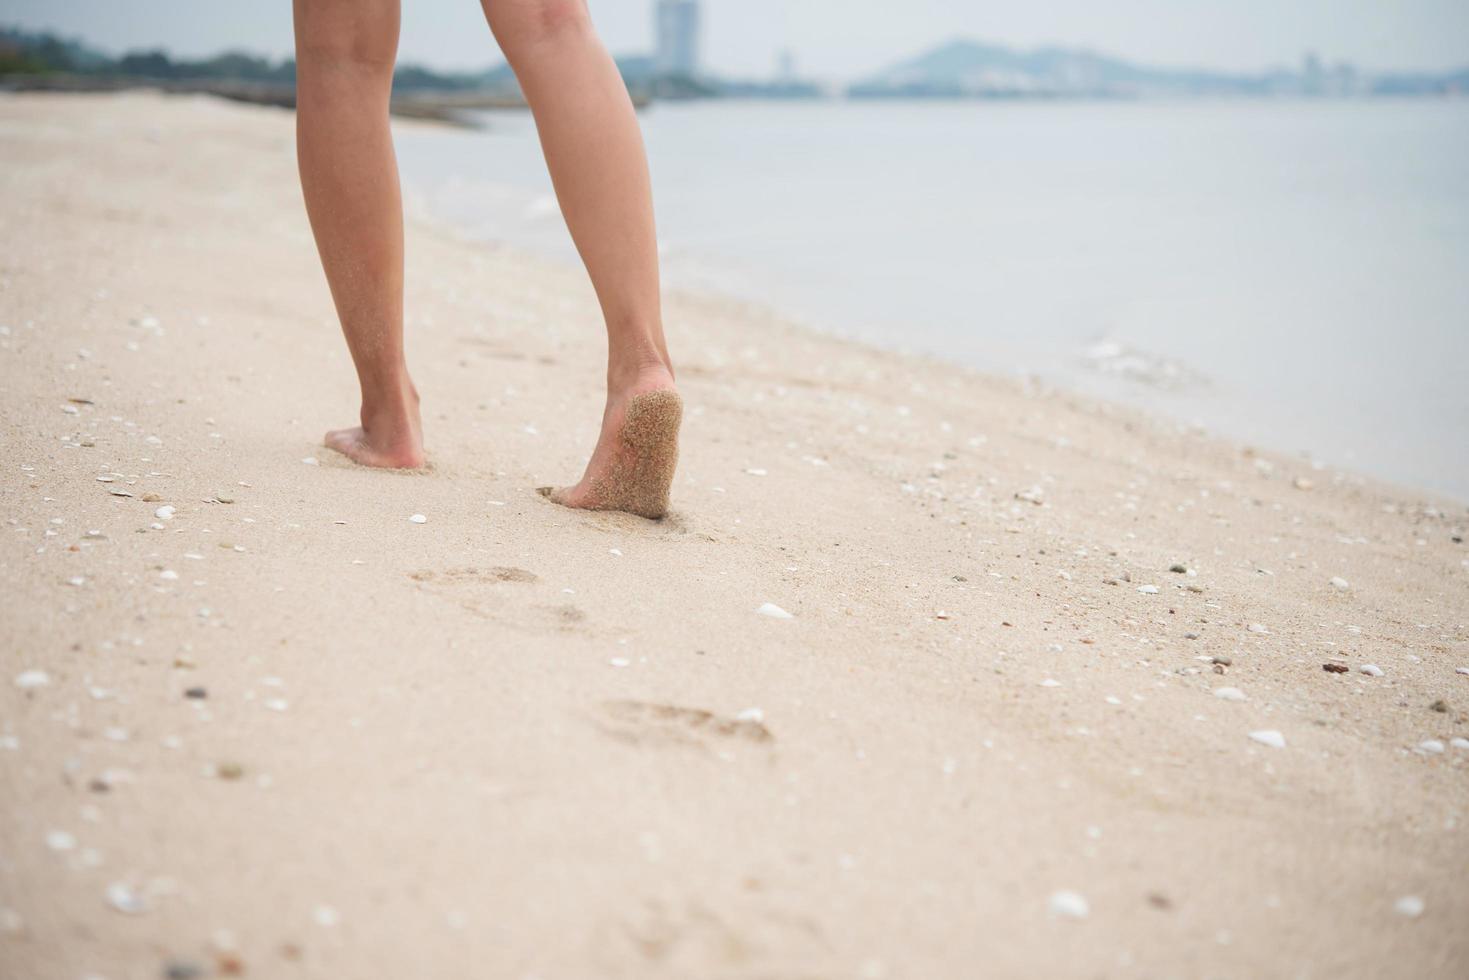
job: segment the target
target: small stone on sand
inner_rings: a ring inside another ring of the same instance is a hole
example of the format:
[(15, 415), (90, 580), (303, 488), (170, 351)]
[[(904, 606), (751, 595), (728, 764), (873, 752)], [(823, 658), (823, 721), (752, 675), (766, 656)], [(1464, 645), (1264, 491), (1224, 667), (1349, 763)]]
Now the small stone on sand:
[(1275, 748), (1284, 748), (1286, 744), (1284, 737), (1281, 732), (1274, 730), (1257, 730), (1249, 733), (1249, 738), (1262, 744)]
[(50, 684), (50, 675), (43, 670), (31, 669), (22, 672), (15, 677), (14, 682), (16, 686), (22, 690), (35, 690)]
[(1079, 920), (1087, 918), (1089, 914), (1089, 904), (1084, 896), (1076, 892), (1067, 890), (1061, 890), (1052, 894), (1048, 901), (1048, 910), (1052, 916)]
[(134, 915), (144, 913), (148, 908), (142, 896), (131, 886), (124, 882), (114, 882), (108, 886), (105, 893), (107, 904), (117, 911), (126, 914)]
[(1441, 754), (1446, 750), (1443, 742), (1436, 739), (1427, 739), (1418, 744), (1416, 751), (1422, 754), (1430, 754), (1432, 755)]
[(1330, 584), (1335, 588), (1339, 590), (1347, 590), (1350, 588), (1350, 584), (1346, 579), (1339, 577), (1334, 577), (1330, 579)]
[(46, 833), (45, 840), (48, 849), (59, 852), (70, 851), (76, 847), (76, 839), (71, 833), (61, 830), (53, 830)]
[(1159, 589), (1156, 585), (1146, 584), (1144, 585), (1138, 586), (1137, 591), (1143, 594), (1159, 594)]
[(306, 457), (300, 460), (302, 464), (314, 466), (319, 465), (319, 460), (315, 457)]
[(1060, 687), (1061, 683), (1054, 679), (1048, 678), (1039, 683), (1041, 687), (1051, 688)]
[(172, 519), (176, 511), (174, 507), (170, 505), (165, 505), (155, 509), (155, 517), (161, 520), (168, 520)]
[(1223, 700), (1235, 702), (1243, 702), (1247, 700), (1247, 696), (1240, 689), (1233, 687), (1221, 687), (1212, 691), (1215, 697)]
[(413, 514), (407, 519), (411, 522), (417, 524), (423, 524), (427, 522), (426, 516), (422, 514)]
[(1374, 664), (1364, 664), (1359, 669), (1361, 673), (1373, 677), (1383, 677), (1383, 671)]
[(735, 716), (738, 721), (762, 722), (764, 718), (763, 710), (757, 707), (751, 707), (741, 711)]
[(1405, 895), (1397, 900), (1394, 904), (1394, 909), (1398, 914), (1408, 918), (1417, 918), (1425, 911), (1425, 901), (1418, 895)]
[(609, 660), (610, 665), (617, 668), (624, 668), (630, 665), (630, 659), (619, 657), (614, 657)]
[(793, 615), (774, 603), (766, 602), (759, 606), (756, 610), (758, 614), (777, 619), (794, 619)]

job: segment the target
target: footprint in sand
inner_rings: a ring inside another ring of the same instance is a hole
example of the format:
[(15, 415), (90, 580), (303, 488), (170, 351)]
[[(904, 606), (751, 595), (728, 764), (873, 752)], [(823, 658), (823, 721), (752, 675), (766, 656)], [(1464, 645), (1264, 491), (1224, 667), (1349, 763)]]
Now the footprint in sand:
[(463, 609), (477, 616), (502, 622), (508, 626), (538, 633), (546, 626), (563, 631), (586, 631), (587, 614), (570, 603), (527, 605), (524, 599), (537, 594), (537, 590), (501, 589), (502, 584), (532, 584), (540, 581), (536, 574), (523, 568), (507, 566), (477, 567), (468, 566), (443, 570), (421, 570), (408, 576), (424, 591), (457, 604)]
[(693, 746), (709, 750), (718, 742), (733, 740), (765, 745), (773, 744), (774, 736), (761, 721), (722, 717), (706, 710), (680, 707), (673, 705), (627, 700), (604, 702), (598, 714), (597, 724), (609, 736), (635, 744), (669, 744)]
[(424, 570), (410, 574), (410, 578), (420, 583), (440, 582), (457, 583), (533, 582), (538, 581), (538, 576), (527, 570), (516, 567), (496, 566), (488, 568), (464, 567), (440, 571)]
[(712, 966), (719, 977), (778, 977), (826, 975), (831, 951), (818, 922), (810, 917), (787, 914), (772, 908), (759, 883), (750, 883), (743, 895), (707, 896), (703, 899), (651, 898), (626, 903), (595, 931), (594, 948), (607, 972), (655, 977), (680, 977), (710, 975)]
[(487, 618), (495, 618), (512, 606), (512, 600), (498, 587), (506, 583), (530, 584), (538, 581), (538, 575), (518, 567), (498, 566), (483, 568), (467, 566), (442, 570), (426, 570), (410, 573), (409, 578), (423, 590), (446, 600), (454, 602), (470, 613)]

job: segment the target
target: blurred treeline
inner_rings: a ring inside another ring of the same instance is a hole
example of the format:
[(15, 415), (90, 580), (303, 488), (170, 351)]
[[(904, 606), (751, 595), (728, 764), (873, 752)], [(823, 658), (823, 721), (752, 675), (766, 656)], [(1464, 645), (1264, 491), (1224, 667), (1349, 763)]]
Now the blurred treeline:
[[(296, 63), (290, 57), (276, 61), (243, 52), (226, 52), (200, 60), (176, 59), (163, 50), (137, 50), (113, 57), (73, 40), (11, 28), (0, 28), (0, 76), (29, 75), (72, 75), (181, 82), (197, 80), (294, 84)], [(394, 76), (396, 89), (470, 90), (491, 87), (506, 81), (507, 70), (499, 67), (476, 73), (443, 73), (417, 66), (402, 65)]]

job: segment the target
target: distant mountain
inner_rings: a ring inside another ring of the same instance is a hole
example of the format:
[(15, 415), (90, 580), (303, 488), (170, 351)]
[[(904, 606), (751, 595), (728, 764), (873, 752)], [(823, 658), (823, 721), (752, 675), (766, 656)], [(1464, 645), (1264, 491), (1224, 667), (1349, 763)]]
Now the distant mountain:
[(1028, 51), (957, 38), (851, 85), (847, 93), (853, 97), (930, 97), (934, 98), (1001, 97), (1108, 97), (1295, 94), (1318, 95), (1389, 94), (1439, 94), (1465, 91), (1469, 70), (1451, 74), (1406, 74), (1369, 76), (1344, 63), (1328, 67), (1308, 55), (1300, 70), (1278, 69), (1253, 75), (1227, 73), (1198, 69), (1171, 69), (1142, 66), (1084, 49), (1045, 47)]

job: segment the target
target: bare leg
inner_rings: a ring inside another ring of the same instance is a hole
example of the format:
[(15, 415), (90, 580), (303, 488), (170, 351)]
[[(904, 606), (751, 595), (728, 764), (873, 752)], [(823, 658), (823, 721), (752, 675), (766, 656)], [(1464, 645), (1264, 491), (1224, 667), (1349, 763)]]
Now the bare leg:
[(574, 507), (625, 510), (656, 518), (665, 511), (677, 453), (677, 435), (681, 411), (662, 327), (656, 242), (648, 167), (634, 109), (614, 63), (594, 31), (584, 0), (482, 0), (488, 21), (518, 79), (534, 115), (547, 163), (563, 214), (596, 291), (606, 323), (608, 343), (607, 398), (600, 438), (580, 483), (551, 493), (554, 500)]
[(324, 443), (365, 466), (420, 467), (424, 461), (417, 392), (408, 374), (403, 351), (403, 227), (399, 184), (387, 112), (399, 30), (399, 0), (295, 0), (298, 163), (309, 219), (361, 387), (361, 426), (327, 433)]

